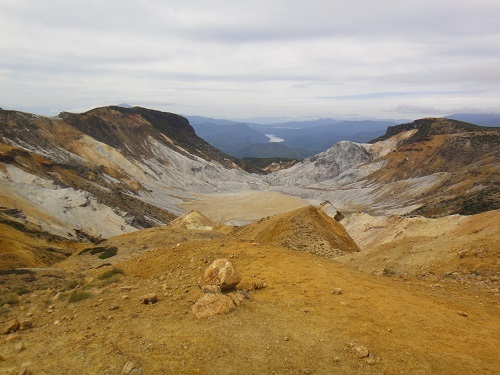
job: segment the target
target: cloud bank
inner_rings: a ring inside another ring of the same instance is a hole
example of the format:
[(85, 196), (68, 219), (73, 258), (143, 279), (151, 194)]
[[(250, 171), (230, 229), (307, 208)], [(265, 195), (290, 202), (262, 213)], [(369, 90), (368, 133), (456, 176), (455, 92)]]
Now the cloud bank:
[(85, 1), (79, 0), (67, 1), (3, 0), (0, 4), (0, 106), (53, 115), (64, 110), (80, 111), (97, 106), (125, 102), (178, 113), (231, 118), (266, 116), (309, 117), (334, 117), (354, 114), (361, 116), (394, 117), (445, 115), (462, 108), (478, 111), (500, 112), (500, 2), (492, 0), (453, 0), (406, 2), (388, 0), (376, 1), (335, 1), (305, 0), (239, 2), (223, 0), (205, 1)]

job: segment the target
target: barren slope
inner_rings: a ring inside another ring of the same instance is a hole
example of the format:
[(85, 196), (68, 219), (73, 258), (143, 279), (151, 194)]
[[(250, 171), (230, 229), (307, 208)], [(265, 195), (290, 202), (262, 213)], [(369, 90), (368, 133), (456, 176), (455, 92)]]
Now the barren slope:
[[(27, 293), (20, 297), (20, 301), (0, 317), (2, 328), (11, 318), (25, 319), (28, 312), (35, 328), (2, 337), (0, 369), (6, 373), (28, 368), (34, 372), (57, 374), (120, 374), (125, 366), (141, 368), (143, 373), (174, 374), (258, 374), (262, 373), (319, 374), (337, 373), (356, 374), (386, 373), (438, 374), (498, 373), (499, 327), (497, 298), (471, 286), (459, 286), (444, 280), (441, 288), (431, 288), (426, 284), (370, 275), (322, 257), (266, 243), (259, 244), (228, 238), (189, 241), (189, 239), (178, 246), (163, 246), (118, 265), (126, 274), (100, 280), (107, 268), (88, 271), (95, 279), (88, 278), (80, 289), (91, 293), (90, 299), (68, 304), (69, 286)], [(243, 277), (242, 286), (264, 281), (269, 287), (249, 293), (251, 298), (230, 314), (199, 320), (191, 313), (191, 307), (199, 294), (196, 281), (208, 263), (217, 258), (230, 258)], [(134, 241), (123, 242), (123, 251), (135, 249), (139, 243), (161, 242), (170, 239), (157, 228), (125, 235)], [(156, 292), (160, 301), (153, 305), (140, 304), (140, 297), (149, 292)], [(369, 351), (369, 357), (360, 358), (353, 349), (364, 345)], [(331, 294), (333, 288), (342, 288), (342, 295)]]

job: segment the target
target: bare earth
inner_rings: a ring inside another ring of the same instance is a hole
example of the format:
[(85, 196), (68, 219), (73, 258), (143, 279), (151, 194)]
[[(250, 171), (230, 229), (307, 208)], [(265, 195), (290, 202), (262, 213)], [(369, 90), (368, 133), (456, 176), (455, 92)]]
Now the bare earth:
[(195, 195), (195, 199), (190, 201), (186, 200), (181, 206), (188, 209), (195, 208), (204, 214), (218, 224), (231, 223), (239, 225), (255, 221), (264, 217), (271, 216), (288, 211), (307, 206), (312, 203), (305, 200), (277, 192), (267, 191), (249, 191), (241, 193), (199, 194)]
[[(374, 275), (335, 260), (285, 247), (252, 230), (244, 235), (190, 230), (166, 226), (132, 233), (110, 239), (98, 246), (117, 246), (118, 255), (102, 260), (91, 254), (75, 255), (43, 273), (12, 275), (0, 275), (4, 288), (15, 283), (30, 290), (20, 296), (18, 303), (5, 307), (0, 319), (0, 328), (4, 329), (11, 319), (30, 320), (35, 328), (2, 336), (0, 348), (0, 374), (16, 374), (26, 368), (37, 374), (392, 374), (500, 374), (500, 321), (498, 280), (492, 279), (490, 288), (437, 274), (424, 276)], [(266, 288), (252, 291), (239, 307), (228, 314), (197, 320), (190, 308), (201, 293), (197, 286), (197, 279), (210, 262), (218, 258), (229, 258), (243, 278), (239, 288), (266, 283)], [(311, 221), (307, 209), (279, 216), (280, 223)], [(483, 257), (484, 267), (498, 274), (498, 258)], [(198, 209), (210, 218), (217, 212), (229, 214), (232, 208), (229, 204), (226, 208)], [(67, 299), (76, 290), (90, 293), (90, 298), (71, 303)], [(158, 302), (152, 305), (141, 304), (141, 296), (151, 292), (157, 292)], [(263, 220), (259, 225), (261, 231), (270, 232), (277, 220)], [(98, 278), (114, 266), (125, 272), (105, 279)], [(498, 213), (489, 213), (488, 220), (498, 218)], [(466, 226), (475, 225), (472, 216)], [(485, 242), (492, 233), (485, 231)], [(252, 212), (253, 207), (247, 207), (243, 212)]]

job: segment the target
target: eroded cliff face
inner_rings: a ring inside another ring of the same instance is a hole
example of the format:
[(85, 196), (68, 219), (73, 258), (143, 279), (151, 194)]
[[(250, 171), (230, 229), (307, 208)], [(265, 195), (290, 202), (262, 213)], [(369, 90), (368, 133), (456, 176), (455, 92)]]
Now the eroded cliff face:
[(301, 196), (305, 198), (330, 201), (335, 209), (350, 211), (366, 211), (375, 214), (391, 213), (396, 214), (414, 213), (433, 217), (451, 214), (472, 214), (500, 208), (500, 179), (498, 171), (500, 160), (500, 128), (488, 128), (446, 119), (422, 119), (413, 123), (390, 128), (387, 135), (370, 144), (359, 144), (351, 142), (340, 142), (325, 152), (307, 159), (289, 169), (277, 172), (266, 177), (275, 190)]
[(0, 206), (22, 206), (27, 213), (28, 221), (38, 223), (42, 229), (63, 237), (78, 237), (77, 233), (99, 238), (166, 223), (183, 212), (177, 205), (182, 197), (187, 197), (192, 193), (258, 189), (264, 183), (257, 176), (244, 172), (238, 160), (233, 159), (199, 139), (185, 119), (176, 115), (143, 109), (124, 109), (116, 107), (94, 109), (84, 114), (62, 114), (58, 117), (50, 118), (12, 111), (0, 111), (0, 133), (2, 144), (0, 148)]
[(29, 222), (50, 233), (69, 238), (101, 238), (167, 223), (186, 211), (179, 205), (196, 194), (231, 193), (269, 189), (311, 200), (318, 203), (327, 200), (333, 204), (331, 210), (364, 211), (374, 214), (407, 214), (412, 212), (429, 216), (459, 213), (470, 214), (498, 208), (500, 200), (498, 169), (500, 138), (498, 128), (485, 128), (444, 119), (427, 119), (389, 129), (388, 135), (371, 145), (342, 141), (322, 153), (306, 159), (290, 168), (263, 176), (245, 172), (242, 162), (223, 153), (197, 137), (186, 119), (178, 115), (140, 108), (105, 107), (78, 114), (63, 113), (57, 117), (46, 117), (13, 111), (0, 110), (0, 207), (21, 209)]

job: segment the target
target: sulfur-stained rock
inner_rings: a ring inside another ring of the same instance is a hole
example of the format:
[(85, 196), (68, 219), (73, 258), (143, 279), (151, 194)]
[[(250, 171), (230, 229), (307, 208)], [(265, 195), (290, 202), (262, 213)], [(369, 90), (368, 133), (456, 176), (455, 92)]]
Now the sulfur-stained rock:
[(226, 295), (209, 293), (210, 294), (203, 294), (196, 302), (193, 306), (192, 310), (194, 314), (197, 318), (204, 318), (221, 314), (227, 313), (235, 309), (236, 307), (232, 299)]
[(202, 289), (208, 285), (215, 285), (220, 287), (221, 291), (224, 291), (234, 289), (241, 280), (239, 275), (230, 261), (226, 259), (217, 259), (206, 269), (203, 276), (198, 280), (198, 284)]

